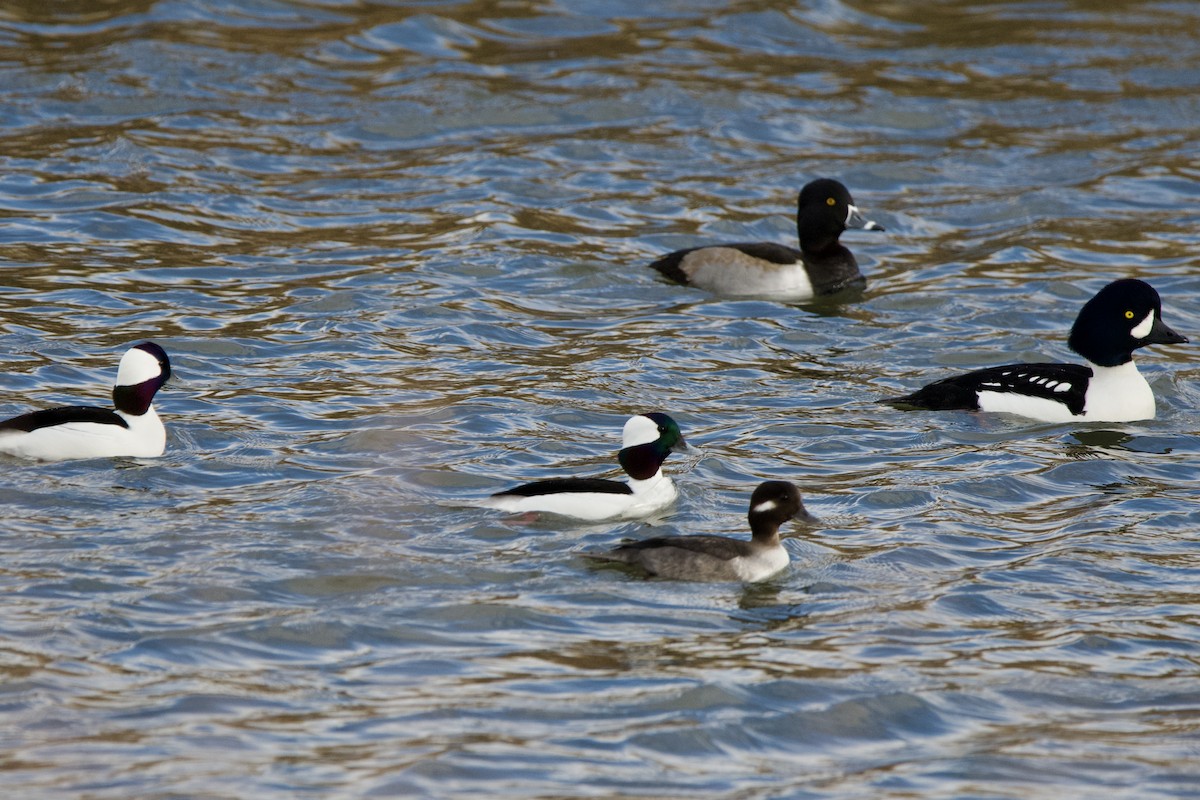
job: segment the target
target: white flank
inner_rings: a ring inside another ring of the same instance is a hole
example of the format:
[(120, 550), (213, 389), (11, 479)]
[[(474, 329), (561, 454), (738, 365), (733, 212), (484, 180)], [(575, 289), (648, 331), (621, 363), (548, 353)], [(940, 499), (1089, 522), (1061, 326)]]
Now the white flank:
[(997, 392), (982, 390), (977, 394), (980, 411), (1010, 413), (1029, 418), (1049, 422), (1062, 422), (1079, 419), (1062, 402), (1020, 394), (1015, 392)]
[(813, 287), (803, 263), (799, 261), (789, 264), (779, 264), (752, 257), (734, 248), (714, 246), (702, 248), (687, 255), (682, 265), (691, 285), (721, 294), (735, 296), (768, 296), (784, 300), (810, 300), (814, 295)]
[(611, 519), (645, 517), (667, 508), (677, 499), (678, 492), (672, 480), (660, 471), (644, 481), (628, 480), (633, 494), (569, 492), (530, 496), (501, 495), (480, 500), (478, 505), (511, 513), (543, 512), (552, 513), (587, 521), (598, 521)]
[(130, 427), (126, 428), (115, 425), (86, 422), (75, 422), (41, 428), (31, 432), (5, 432), (0, 435), (0, 452), (23, 458), (46, 461), (116, 457), (160, 457), (165, 450), (166, 430), (152, 406), (147, 412), (139, 417), (121, 414)]

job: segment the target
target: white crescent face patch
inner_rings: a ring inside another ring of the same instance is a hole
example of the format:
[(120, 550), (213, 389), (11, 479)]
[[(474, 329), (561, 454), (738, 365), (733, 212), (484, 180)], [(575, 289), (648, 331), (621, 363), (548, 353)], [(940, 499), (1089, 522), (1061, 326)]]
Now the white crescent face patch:
[(762, 513), (773, 510), (778, 506), (775, 500), (766, 500), (753, 507), (752, 511), (756, 513)]
[(1155, 313), (1152, 309), (1142, 321), (1132, 328), (1130, 332), (1133, 337), (1137, 339), (1142, 339), (1148, 336), (1153, 326), (1155, 319)]

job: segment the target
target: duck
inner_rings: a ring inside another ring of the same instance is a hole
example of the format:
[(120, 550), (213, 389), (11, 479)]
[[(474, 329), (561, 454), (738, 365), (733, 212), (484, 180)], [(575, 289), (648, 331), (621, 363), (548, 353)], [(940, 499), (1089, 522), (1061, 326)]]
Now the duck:
[(788, 566), (790, 557), (779, 536), (779, 528), (789, 520), (815, 521), (804, 507), (800, 491), (795, 484), (787, 481), (772, 480), (760, 483), (751, 495), (748, 515), (751, 537), (749, 541), (718, 535), (684, 535), (656, 537), (624, 544), (605, 552), (583, 552), (584, 557), (601, 562), (614, 562), (638, 567), (651, 576), (675, 580), (757, 582), (773, 576)]
[(112, 391), (114, 409), (91, 406), (69, 406), (32, 411), (0, 422), (0, 453), (31, 460), (48, 461), (113, 457), (158, 457), (165, 452), (166, 431), (153, 406), (154, 396), (172, 375), (169, 358), (161, 346), (153, 342), (144, 342), (126, 350), (119, 363), (116, 382)]
[(757, 296), (792, 301), (801, 301), (865, 286), (865, 280), (851, 251), (839, 242), (839, 236), (848, 228), (881, 231), (886, 229), (862, 215), (845, 185), (836, 179), (820, 178), (806, 184), (799, 193), (797, 201), (797, 230), (800, 249), (772, 242), (732, 243), (701, 246), (675, 251), (654, 261), (650, 266), (671, 280), (727, 296)]
[(1153, 391), (1132, 360), (1134, 350), (1153, 344), (1181, 344), (1189, 341), (1162, 322), (1160, 294), (1150, 285), (1139, 279), (1119, 279), (1108, 284), (1083, 305), (1069, 333), (1068, 347), (1086, 360), (1086, 364), (1056, 363), (1022, 363), (986, 368), (938, 380), (908, 395), (880, 401), (903, 410), (963, 410), (1008, 413), (1044, 422), (1123, 422), (1153, 419), (1156, 413)]
[(673, 480), (662, 472), (662, 465), (671, 453), (689, 449), (675, 420), (665, 413), (651, 412), (630, 417), (624, 425), (622, 447), (618, 454), (618, 461), (628, 476), (628, 481), (593, 478), (570, 477), (545, 479), (523, 484), (492, 495), (482, 501), (481, 506), (514, 513), (546, 512), (591, 522), (652, 516), (670, 507), (677, 500), (678, 492)]

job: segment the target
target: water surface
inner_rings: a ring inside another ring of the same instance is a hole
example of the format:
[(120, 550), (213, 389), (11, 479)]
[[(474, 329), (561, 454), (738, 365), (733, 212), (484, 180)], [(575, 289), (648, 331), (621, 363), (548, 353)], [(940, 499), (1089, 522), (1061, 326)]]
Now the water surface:
[[(121, 352), (136, 340), (160, 341), (182, 379), (159, 396), (170, 439), (163, 459), (3, 466), (0, 643), (4, 781), (10, 797), (468, 797), (924, 798), (1200, 797), (1200, 476), (1195, 345), (1151, 348), (1138, 359), (1158, 395), (1158, 419), (1119, 425), (1043, 425), (961, 414), (902, 414), (872, 401), (952, 371), (1022, 359), (1070, 359), (1064, 336), (1079, 306), (1108, 280), (1136, 275), (1160, 289), (1167, 323), (1195, 340), (1200, 334), (1196, 128), (1200, 120), (1200, 9), (1189, 3), (547, 2), (143, 2), (10, 4), (0, 11), (0, 414), (105, 398)], [(813, 305), (724, 299), (664, 282), (645, 265), (667, 249), (723, 239), (794, 240), (794, 192), (816, 175), (838, 176), (887, 232), (845, 235), (871, 281), (862, 296)], [(683, 494), (674, 513), (652, 524), (580, 525), (500, 517), (465, 502), (517, 482), (564, 473), (611, 474), (623, 419), (650, 408), (674, 415), (697, 452), (667, 462)], [(749, 492), (766, 478), (796, 480), (822, 524), (791, 529), (792, 570), (759, 586), (676, 584), (588, 566), (577, 551), (660, 532), (742, 533)]]

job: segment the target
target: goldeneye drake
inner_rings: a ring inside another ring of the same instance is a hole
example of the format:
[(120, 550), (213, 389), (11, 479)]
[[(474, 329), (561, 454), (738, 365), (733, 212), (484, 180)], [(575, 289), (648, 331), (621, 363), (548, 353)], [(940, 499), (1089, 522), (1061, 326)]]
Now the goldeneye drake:
[(798, 489), (794, 484), (784, 481), (767, 481), (757, 487), (751, 496), (748, 517), (752, 535), (749, 541), (713, 535), (667, 536), (648, 539), (621, 545), (607, 552), (584, 552), (584, 556), (598, 561), (617, 562), (637, 566), (652, 576), (674, 579), (705, 581), (760, 581), (785, 568), (789, 562), (789, 554), (779, 538), (779, 527), (795, 517), (808, 522), (813, 519), (805, 509)]
[(86, 406), (71, 406), (34, 411), (0, 422), (0, 453), (31, 459), (49, 461), (122, 456), (153, 457), (163, 455), (167, 433), (152, 404), (155, 394), (172, 375), (168, 356), (160, 346), (147, 341), (128, 350), (120, 361), (116, 383), (112, 391), (114, 409)]
[(510, 512), (548, 512), (589, 521), (648, 516), (669, 507), (677, 497), (677, 490), (672, 480), (661, 472), (661, 466), (670, 453), (688, 449), (677, 423), (669, 415), (654, 412), (631, 417), (623, 427), (623, 446), (618, 455), (618, 461), (630, 478), (627, 482), (603, 479), (570, 477), (534, 481), (494, 494), (480, 505)]
[(1067, 345), (1089, 362), (1085, 365), (1051, 363), (1017, 364), (987, 368), (943, 379), (903, 397), (880, 401), (904, 409), (1002, 411), (1048, 422), (1081, 421), (1122, 422), (1154, 418), (1155, 410), (1154, 394), (1132, 359), (1133, 350), (1151, 344), (1175, 344), (1189, 342), (1162, 322), (1160, 297), (1154, 288), (1139, 279), (1121, 279), (1108, 284), (1083, 306), (1071, 330)]
[(823, 178), (807, 183), (799, 193), (797, 204), (797, 229), (800, 249), (770, 242), (736, 243), (702, 246), (672, 252), (649, 265), (670, 279), (720, 294), (735, 296), (768, 296), (783, 300), (805, 300), (864, 285), (865, 280), (851, 251), (839, 242), (840, 234), (848, 228), (883, 231), (883, 227), (865, 218), (855, 205), (847, 188), (838, 180)]

